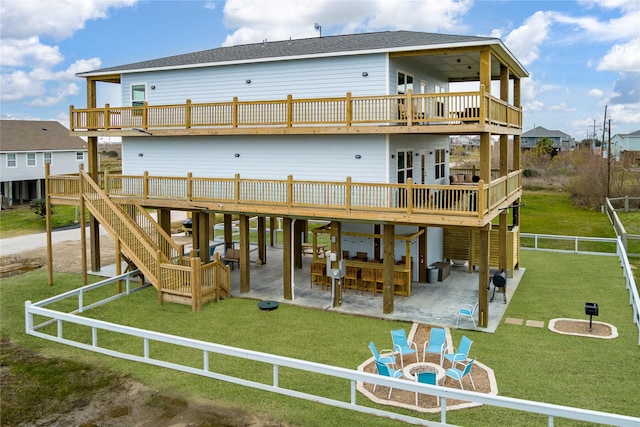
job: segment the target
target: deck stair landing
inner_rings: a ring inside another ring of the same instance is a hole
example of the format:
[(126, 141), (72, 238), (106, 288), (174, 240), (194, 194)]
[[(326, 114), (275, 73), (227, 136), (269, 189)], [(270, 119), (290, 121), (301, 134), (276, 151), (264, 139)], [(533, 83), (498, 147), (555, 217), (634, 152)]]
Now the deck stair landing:
[(185, 258), (183, 248), (175, 243), (171, 238), (143, 208), (133, 200), (128, 200), (122, 205), (116, 204), (99, 187), (86, 172), (81, 171), (81, 194), (87, 208), (113, 238), (118, 240), (123, 254), (139, 268), (146, 280), (154, 286), (158, 292), (158, 303), (168, 301), (190, 305), (197, 311), (206, 303), (212, 300), (218, 301), (220, 297), (230, 297), (230, 269), (216, 257), (212, 263), (202, 264), (199, 258)]

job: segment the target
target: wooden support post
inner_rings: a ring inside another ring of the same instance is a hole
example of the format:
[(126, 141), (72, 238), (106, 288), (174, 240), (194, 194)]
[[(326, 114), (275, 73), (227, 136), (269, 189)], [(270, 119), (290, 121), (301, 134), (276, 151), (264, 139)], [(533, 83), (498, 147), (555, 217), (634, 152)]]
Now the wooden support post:
[(392, 224), (384, 224), (384, 228), (383, 241), (384, 249), (383, 266), (384, 270), (383, 289), (383, 314), (394, 313), (394, 286), (393, 282), (395, 259), (395, 226)]
[(171, 235), (171, 210), (166, 208), (157, 208), (157, 221), (160, 227), (169, 235)]
[(277, 230), (276, 232), (277, 224), (277, 218), (273, 216), (269, 216), (270, 222), (270, 227), (269, 225), (270, 233), (270, 245), (271, 247), (275, 247), (277, 242)]
[[(81, 194), (80, 201), (79, 211), (80, 219), (81, 260), (82, 276), (83, 282), (83, 286), (86, 286), (88, 283), (87, 271), (86, 234), (85, 207), (84, 198)], [(81, 174), (80, 180), (82, 185), (82, 174)]]
[[(336, 254), (336, 261), (331, 261), (331, 268), (335, 269), (339, 268), (339, 262), (342, 257), (341, 242), (341, 223), (337, 221), (332, 221), (330, 226), (331, 228), (330, 241), (331, 239), (331, 252)], [(338, 281), (335, 281), (334, 291), (333, 298), (333, 307), (337, 307), (341, 305), (342, 299), (342, 287), (338, 285)], [(340, 279), (341, 284), (344, 278)], [(314, 232), (314, 239), (316, 234)], [(314, 252), (314, 258), (316, 255)]]
[(50, 164), (45, 162), (45, 199), (46, 203), (45, 207), (46, 211), (46, 229), (47, 245), (48, 279), (48, 283), (51, 287), (53, 284), (53, 265), (52, 242), (51, 206), (50, 193), (50, 183), (49, 179), (50, 173)]
[(225, 253), (227, 249), (233, 248), (233, 231), (232, 216), (229, 214), (224, 214), (223, 218), (224, 228), (224, 243)]
[(258, 245), (258, 258), (261, 265), (266, 263), (267, 258), (266, 239), (266, 218), (263, 216), (259, 216), (257, 220), (258, 236), (257, 235)]
[(250, 237), (249, 222), (249, 216), (245, 215), (239, 215), (240, 237), (240, 264), (239, 268), (240, 272), (240, 293), (248, 293), (250, 290)]
[(289, 300), (293, 300), (293, 289), (292, 282), (293, 284), (292, 259), (292, 219), (284, 216), (283, 221), (283, 275), (284, 299)]
[(209, 252), (210, 247), (209, 245), (210, 229), (209, 214), (205, 212), (197, 212), (198, 220), (198, 228), (193, 230), (193, 234), (197, 236), (199, 242), (198, 247), (200, 250), (199, 258), (201, 262), (208, 263), (210, 259)]
[[(116, 276), (122, 275), (122, 267), (121, 242), (119, 238), (115, 238), (115, 262)], [(116, 283), (116, 290), (119, 295), (122, 291), (122, 280), (118, 280)]]
[(478, 284), (479, 294), (478, 325), (486, 328), (488, 324), (489, 311), (488, 298), (489, 272), (490, 246), (490, 231), (491, 227), (490, 224), (479, 230), (479, 246), (480, 244), (479, 252), (480, 256), (479, 263), (479, 282)]
[(427, 261), (428, 257), (427, 246), (427, 227), (421, 227), (418, 229), (422, 232), (418, 238), (418, 255), (419, 259), (418, 266), (418, 276), (419, 282), (423, 283), (427, 283)]
[(192, 218), (192, 234), (191, 238), (192, 244), (192, 249), (194, 253), (198, 256), (201, 242), (199, 236), (198, 230), (199, 230), (200, 217), (199, 212), (193, 211), (191, 216)]
[(293, 232), (294, 234), (293, 249), (293, 256), (295, 268), (302, 269), (302, 241), (306, 242), (306, 235), (305, 231), (307, 228), (306, 223), (308, 222), (305, 220), (295, 220)]
[[(91, 215), (89, 221), (90, 231), (91, 263), (91, 270), (95, 272), (100, 271), (101, 267), (100, 252), (99, 221)], [(87, 139), (88, 161), (88, 168), (87, 172), (95, 182), (98, 182), (99, 165), (98, 148), (98, 136), (89, 136)], [(87, 78), (87, 108), (97, 108), (97, 78)]]

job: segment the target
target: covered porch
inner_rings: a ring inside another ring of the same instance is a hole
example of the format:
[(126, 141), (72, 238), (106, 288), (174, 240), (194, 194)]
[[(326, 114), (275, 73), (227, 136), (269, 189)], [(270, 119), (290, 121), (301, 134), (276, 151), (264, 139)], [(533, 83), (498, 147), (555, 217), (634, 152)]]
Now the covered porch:
[[(412, 282), (410, 297), (395, 296), (393, 313), (383, 313), (383, 297), (369, 292), (362, 292), (351, 289), (343, 289), (341, 306), (332, 307), (332, 293), (330, 288), (310, 284), (310, 271), (311, 257), (303, 257), (303, 268), (295, 268), (293, 274), (293, 299), (287, 301), (284, 296), (282, 272), (282, 263), (283, 249), (275, 247), (268, 247), (268, 263), (260, 265), (255, 265), (258, 258), (257, 250), (250, 250), (251, 287), (248, 293), (240, 293), (240, 272), (238, 268), (231, 272), (231, 288), (233, 297), (248, 298), (258, 301), (268, 300), (287, 304), (339, 313), (372, 317), (390, 320), (415, 322), (444, 327), (456, 328), (456, 320), (459, 309), (466, 304), (475, 304), (479, 298), (478, 284), (479, 274), (478, 270), (469, 272), (466, 265), (457, 266), (452, 264), (450, 276), (442, 281), (431, 283)], [(494, 302), (488, 302), (490, 307), (487, 327), (475, 327), (469, 318), (461, 318), (457, 326), (462, 329), (471, 329), (488, 332), (495, 332), (524, 273), (525, 269), (516, 269), (512, 277), (507, 277), (506, 296), (506, 305), (503, 301), (503, 294), (496, 292)], [(494, 292), (492, 285), (487, 298)], [(491, 273), (498, 270), (491, 269)]]

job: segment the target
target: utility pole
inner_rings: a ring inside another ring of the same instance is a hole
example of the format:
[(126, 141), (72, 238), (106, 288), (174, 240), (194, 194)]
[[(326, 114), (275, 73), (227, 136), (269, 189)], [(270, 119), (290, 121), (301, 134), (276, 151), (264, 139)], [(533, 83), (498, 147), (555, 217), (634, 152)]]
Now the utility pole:
[(608, 130), (608, 138), (607, 159), (608, 164), (607, 173), (607, 198), (611, 197), (610, 196), (610, 182), (611, 170), (610, 172), (611, 166), (611, 119), (609, 119), (608, 124), (609, 125)]
[[(607, 120), (607, 105), (605, 105), (605, 111), (603, 124), (603, 128), (602, 143), (603, 145), (605, 140), (605, 135)], [(601, 146), (601, 156), (603, 156), (602, 149), (602, 144)], [(594, 124), (594, 128), (595, 130), (595, 126)]]

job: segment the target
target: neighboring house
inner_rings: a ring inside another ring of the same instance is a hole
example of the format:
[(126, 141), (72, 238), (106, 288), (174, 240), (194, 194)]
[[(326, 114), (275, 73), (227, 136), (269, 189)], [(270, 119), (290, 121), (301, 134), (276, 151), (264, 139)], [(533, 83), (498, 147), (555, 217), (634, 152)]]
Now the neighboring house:
[[(611, 139), (611, 156), (617, 160), (622, 160), (627, 167), (640, 167), (640, 130), (638, 130), (628, 134), (616, 134)], [(603, 145), (603, 157), (607, 158), (608, 156), (607, 140)]]
[(52, 121), (0, 120), (0, 167), (1, 191), (3, 198), (9, 205), (26, 203), (33, 199), (45, 197), (44, 181), (45, 175), (45, 163), (50, 164), (50, 170), (52, 174), (59, 174), (78, 173), (79, 165), (87, 162), (87, 144), (81, 137), (69, 135), (69, 130), (58, 122)]
[(549, 130), (543, 127), (539, 126), (523, 133), (521, 139), (521, 148), (528, 150), (535, 148), (538, 141), (544, 138), (547, 138), (553, 140), (554, 155), (559, 153), (572, 151), (575, 149), (576, 145), (575, 139), (569, 135), (561, 131), (555, 130)]
[[(394, 265), (401, 255), (406, 261), (402, 270), (413, 281), (426, 282), (427, 265), (446, 259), (468, 259), (480, 268), (479, 283), (481, 324), (487, 320), (486, 288), (490, 267), (507, 256), (486, 259), (470, 249), (471, 232), (480, 239), (474, 250), (487, 254), (492, 220), (518, 202), (521, 195), (519, 158), (522, 115), (519, 81), (529, 73), (497, 38), (396, 31), (268, 42), (219, 48), (80, 73), (87, 83), (88, 100), (95, 102), (96, 82), (120, 83), (123, 107), (89, 105), (85, 108), (71, 107), (71, 133), (89, 138), (89, 173), (97, 173), (97, 137), (105, 136), (122, 137), (123, 178), (113, 177), (107, 183), (108, 195), (158, 209), (161, 224), (164, 211), (179, 209), (193, 212), (194, 243), (207, 262), (210, 213), (224, 214), (229, 228), (231, 215), (240, 217), (241, 292), (249, 291), (248, 228), (242, 228), (250, 216), (283, 218), (285, 239), (283, 275), (284, 298), (292, 298), (292, 266), (300, 266), (300, 240), (309, 218), (331, 222), (323, 231), (331, 235), (331, 250), (337, 257), (331, 268), (338, 268), (339, 260), (363, 251), (370, 258), (383, 260), (384, 280), (373, 284), (384, 289), (384, 311), (393, 311)], [(449, 135), (479, 136), (479, 184), (449, 186)], [(505, 143), (512, 138), (515, 149), (501, 151), (502, 165), (515, 164), (515, 169), (490, 170), (493, 134)], [(461, 234), (461, 245), (444, 244), (446, 230)], [(454, 84), (477, 82), (477, 91), (453, 92)], [(507, 236), (506, 213), (495, 228), (496, 236)], [(154, 282), (155, 271), (151, 268), (144, 275), (159, 288), (164, 285)], [(258, 258), (265, 262), (264, 243), (259, 243)], [(99, 240), (92, 235), (92, 252), (99, 252)], [(226, 246), (231, 246), (231, 232), (225, 229)], [(359, 271), (364, 265), (345, 260)], [(496, 250), (506, 252), (506, 244)]]

